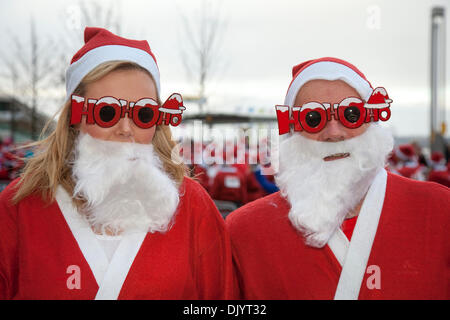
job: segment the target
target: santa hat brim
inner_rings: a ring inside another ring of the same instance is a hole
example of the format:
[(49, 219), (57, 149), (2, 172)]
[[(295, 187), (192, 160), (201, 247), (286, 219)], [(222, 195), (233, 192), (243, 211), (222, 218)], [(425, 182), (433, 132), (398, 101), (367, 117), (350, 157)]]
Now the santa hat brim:
[(91, 50), (85, 54), (78, 60), (70, 65), (66, 72), (66, 101), (70, 100), (70, 98), (73, 92), (87, 74), (102, 63), (110, 61), (125, 61), (134, 62), (148, 71), (152, 76), (155, 83), (158, 94), (160, 93), (160, 80), (159, 70), (155, 61), (147, 52), (133, 47), (118, 45), (106, 45)]
[(295, 78), (292, 82), (287, 92), (284, 104), (293, 107), (298, 92), (303, 85), (309, 81), (314, 80), (327, 80), (331, 81), (338, 80), (342, 80), (355, 89), (363, 100), (367, 101), (371, 95), (373, 90), (369, 82), (359, 75), (358, 73), (347, 66), (333, 61), (320, 61), (309, 66), (302, 70)]
[(409, 161), (413, 159), (413, 157), (412, 156), (408, 156), (402, 152), (399, 148), (395, 148), (394, 151), (395, 154), (400, 160), (405, 161)]
[(366, 103), (364, 106), (365, 108), (380, 109), (389, 107), (390, 105), (389, 103), (385, 103), (373, 104)]
[(172, 109), (160, 107), (159, 110), (159, 111), (171, 114), (181, 114), (183, 109), (184, 111), (185, 109), (185, 107), (180, 107), (180, 109)]

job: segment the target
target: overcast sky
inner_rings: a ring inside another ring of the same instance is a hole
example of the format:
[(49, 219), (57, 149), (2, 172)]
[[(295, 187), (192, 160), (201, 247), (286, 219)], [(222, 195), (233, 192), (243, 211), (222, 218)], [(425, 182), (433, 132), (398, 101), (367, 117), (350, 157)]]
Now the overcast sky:
[[(283, 103), (285, 93), (290, 82), (292, 66), (309, 59), (327, 56), (343, 58), (356, 65), (374, 86), (384, 86), (393, 100), (392, 115), (389, 124), (398, 136), (428, 135), (429, 127), (430, 77), (429, 73), (431, 8), (437, 4), (446, 8), (446, 48), (447, 56), (446, 89), (447, 123), (450, 123), (450, 23), (448, 18), (450, 11), (450, 2), (442, 0), (372, 0), (340, 0), (304, 1), (282, 0), (273, 1), (253, 0), (212, 1), (214, 6), (220, 5), (220, 19), (224, 28), (213, 68), (214, 77), (207, 87), (210, 110), (227, 110), (231, 112), (243, 112), (274, 113), (274, 105)], [(162, 95), (163, 101), (172, 91), (187, 95), (194, 94), (196, 88), (187, 76), (182, 63), (181, 53), (188, 45), (181, 21), (182, 14), (192, 18), (198, 14), (201, 1), (184, 0), (121, 1), (116, 10), (121, 12), (121, 36), (148, 40), (156, 56), (161, 73)], [(58, 37), (72, 20), (78, 1), (22, 0), (0, 0), (0, 33), (4, 51), (10, 32), (16, 33), (24, 42), (29, 36), (29, 19), (32, 14), (35, 18), (39, 35), (53, 34)], [(80, 35), (74, 41), (73, 54), (81, 44), (84, 31), (72, 23), (73, 33)], [(40, 106), (51, 113), (57, 109), (56, 105)], [(112, 1), (98, 1), (107, 5)]]

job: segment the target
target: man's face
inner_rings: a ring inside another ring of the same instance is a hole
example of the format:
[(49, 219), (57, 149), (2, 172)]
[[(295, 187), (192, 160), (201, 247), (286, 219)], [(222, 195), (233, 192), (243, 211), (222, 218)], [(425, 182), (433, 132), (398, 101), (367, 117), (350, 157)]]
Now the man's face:
[[(341, 224), (345, 217), (355, 209), (364, 197), (379, 169), (384, 167), (386, 158), (393, 146), (393, 139), (390, 131), (376, 124), (366, 123), (355, 129), (345, 127), (340, 121), (332, 117), (321, 131), (314, 133), (308, 133), (304, 131), (296, 132), (281, 142), (279, 154), (280, 160), (280, 170), (276, 177), (277, 184), (290, 203), (289, 219), (295, 228), (303, 233), (306, 239), (306, 243), (314, 247), (323, 247)], [(361, 99), (357, 91), (342, 81), (313, 80), (305, 84), (298, 93), (294, 105), (299, 107), (309, 102), (317, 102), (323, 104), (338, 104), (346, 98), (355, 97)]]
[[(98, 99), (107, 96), (119, 97), (128, 101), (137, 101), (143, 97), (150, 98), (157, 100), (157, 94), (156, 87), (152, 79), (145, 72), (137, 70), (116, 70), (95, 82), (88, 85), (85, 96), (91, 99)], [(155, 132), (156, 126), (146, 129), (138, 127), (132, 120), (127, 117), (121, 118), (113, 127), (104, 128), (96, 124), (86, 124), (86, 116), (80, 125), (80, 130), (91, 135), (92, 137), (103, 140), (122, 142), (134, 142), (143, 144), (147, 144), (151, 143)]]
[[(330, 103), (332, 105), (335, 103), (339, 103), (344, 99), (350, 97), (356, 97), (361, 98), (356, 90), (344, 82), (339, 80), (334, 81), (322, 80), (312, 80), (303, 85), (297, 95), (294, 106), (301, 106), (308, 102)], [(336, 142), (341, 141), (358, 136), (365, 132), (369, 123), (365, 123), (358, 128), (354, 129), (347, 128), (339, 121), (333, 118), (332, 118), (320, 132), (316, 133), (308, 133), (304, 131), (300, 132), (300, 134), (310, 139), (325, 142)], [(339, 157), (323, 159), (326, 161), (337, 160)]]

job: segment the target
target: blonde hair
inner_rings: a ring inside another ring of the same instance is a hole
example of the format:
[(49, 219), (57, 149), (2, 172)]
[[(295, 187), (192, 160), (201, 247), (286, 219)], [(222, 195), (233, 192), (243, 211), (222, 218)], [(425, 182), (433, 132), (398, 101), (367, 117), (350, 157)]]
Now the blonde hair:
[[(61, 185), (69, 194), (73, 194), (75, 184), (72, 178), (71, 156), (78, 130), (70, 125), (71, 109), (71, 101), (67, 101), (59, 111), (48, 122), (42, 131), (39, 141), (29, 144), (28, 147), (35, 147), (35, 154), (26, 164), (16, 187), (17, 191), (12, 199), (12, 203), (16, 204), (27, 196), (35, 193), (40, 195), (43, 200), (49, 204), (54, 200), (57, 186)], [(172, 150), (176, 145), (171, 136), (170, 128), (165, 125), (157, 125), (152, 143), (163, 164), (165, 171), (180, 185), (184, 178), (188, 173), (186, 166), (178, 160), (172, 161)], [(123, 61), (109, 61), (98, 66), (84, 77), (72, 94), (83, 96), (88, 85), (116, 70), (138, 70), (146, 72), (153, 79), (149, 72), (135, 63)], [(55, 128), (47, 137), (43, 138), (59, 112), (61, 112)], [(83, 204), (83, 200), (73, 199), (75, 205), (80, 209)], [(159, 96), (157, 102), (161, 104)]]

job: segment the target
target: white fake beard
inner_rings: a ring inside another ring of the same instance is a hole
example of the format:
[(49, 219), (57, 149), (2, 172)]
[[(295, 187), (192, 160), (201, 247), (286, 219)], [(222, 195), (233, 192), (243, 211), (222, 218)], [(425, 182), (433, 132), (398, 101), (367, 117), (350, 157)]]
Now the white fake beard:
[(72, 173), (75, 184), (73, 197), (85, 199), (86, 203), (82, 211), (88, 221), (95, 232), (104, 234), (108, 233), (113, 235), (139, 231), (152, 232), (166, 232), (171, 225), (179, 200), (179, 192), (175, 181), (164, 171), (163, 166), (158, 156), (154, 151), (152, 144), (146, 144), (106, 141), (92, 138), (89, 134), (80, 133), (74, 148), (74, 159)]
[[(343, 221), (348, 213), (355, 208), (365, 195), (379, 169), (384, 168), (388, 155), (393, 150), (393, 137), (389, 130), (376, 124), (371, 124), (363, 134), (353, 138), (338, 142), (322, 142), (306, 138), (297, 133), (283, 141), (280, 145), (280, 165), (279, 172), (276, 177), (276, 182), (280, 189), (283, 196), (287, 198), (291, 206), (289, 218), (294, 227), (305, 236), (306, 244), (318, 248), (323, 247)], [(324, 162), (323, 158), (334, 154), (350, 152), (350, 157)]]

